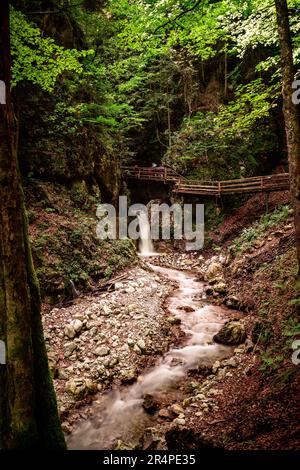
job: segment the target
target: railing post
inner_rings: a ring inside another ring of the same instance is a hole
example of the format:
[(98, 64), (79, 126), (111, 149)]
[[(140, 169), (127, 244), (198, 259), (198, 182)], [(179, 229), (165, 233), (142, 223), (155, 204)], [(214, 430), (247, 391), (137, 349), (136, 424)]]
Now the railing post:
[(218, 181), (218, 191), (220, 197), (221, 195), (221, 181)]

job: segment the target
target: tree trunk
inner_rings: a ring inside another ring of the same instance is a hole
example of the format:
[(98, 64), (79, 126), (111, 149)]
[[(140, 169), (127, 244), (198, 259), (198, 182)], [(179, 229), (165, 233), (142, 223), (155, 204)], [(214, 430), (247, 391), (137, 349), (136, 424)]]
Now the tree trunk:
[(0, 449), (46, 448), (61, 449), (66, 447), (60, 425), (54, 388), (50, 377), (41, 321), (39, 289), (33, 266), (29, 242), (26, 216), (17, 160), (15, 136), (14, 117), (10, 91), (11, 79), (11, 68), (9, 18), (9, 0), (2, 0), (0, 12), (0, 79), (6, 84), (6, 104), (0, 106), (0, 254), (0, 339), (6, 343), (6, 365), (0, 365), (0, 426), (1, 430)]
[(283, 110), (285, 122), (286, 135), (289, 163), (291, 200), (293, 205), (297, 255), (298, 261), (298, 265), (300, 268), (300, 123), (296, 105), (292, 101), (292, 95), (293, 91), (292, 84), (294, 80), (294, 75), (293, 54), (287, 4), (286, 0), (275, 0), (279, 39), (281, 54), (282, 82)]

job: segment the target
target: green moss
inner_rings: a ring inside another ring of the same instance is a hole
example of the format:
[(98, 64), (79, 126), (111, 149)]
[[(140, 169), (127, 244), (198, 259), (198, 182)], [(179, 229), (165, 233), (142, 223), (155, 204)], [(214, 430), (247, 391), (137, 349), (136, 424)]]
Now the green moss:
[[(33, 244), (33, 253), (38, 276), (40, 281), (42, 298), (48, 301), (55, 302), (61, 301), (70, 295), (70, 279), (74, 282), (77, 288), (82, 291), (88, 291), (99, 279), (111, 277), (119, 271), (138, 262), (135, 244), (130, 240), (99, 240), (96, 236), (96, 206), (93, 202), (93, 198), (88, 197), (84, 206), (75, 205), (73, 197), (65, 187), (61, 186), (55, 187), (47, 183), (45, 189), (55, 211), (46, 211), (42, 202), (38, 201), (34, 193), (30, 195), (33, 203), (30, 210), (34, 213), (39, 215), (33, 219), (40, 221), (31, 225), (31, 237)], [(31, 191), (35, 188), (27, 189)]]

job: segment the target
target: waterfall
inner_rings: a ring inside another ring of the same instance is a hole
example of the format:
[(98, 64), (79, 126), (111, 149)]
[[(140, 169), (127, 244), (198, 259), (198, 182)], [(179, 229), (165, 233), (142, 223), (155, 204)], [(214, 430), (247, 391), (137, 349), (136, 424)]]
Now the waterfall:
[(154, 248), (151, 237), (151, 231), (150, 224), (148, 219), (148, 215), (146, 212), (140, 211), (138, 215), (139, 228), (140, 234), (139, 248), (141, 255), (145, 256), (154, 253)]

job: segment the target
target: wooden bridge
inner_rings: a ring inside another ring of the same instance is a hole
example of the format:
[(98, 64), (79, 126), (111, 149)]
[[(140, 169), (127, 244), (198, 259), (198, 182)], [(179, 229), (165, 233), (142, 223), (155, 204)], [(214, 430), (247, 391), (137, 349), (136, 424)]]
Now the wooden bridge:
[(132, 167), (126, 166), (121, 168), (123, 169), (123, 176), (127, 179), (158, 181), (173, 184), (173, 192), (185, 194), (190, 194), (208, 196), (215, 196), (230, 195), (246, 193), (267, 192), (289, 190), (289, 173), (276, 174), (268, 176), (259, 176), (255, 177), (231, 180), (215, 181), (209, 181), (189, 180), (176, 173), (173, 169), (166, 167), (140, 167), (136, 166)]

